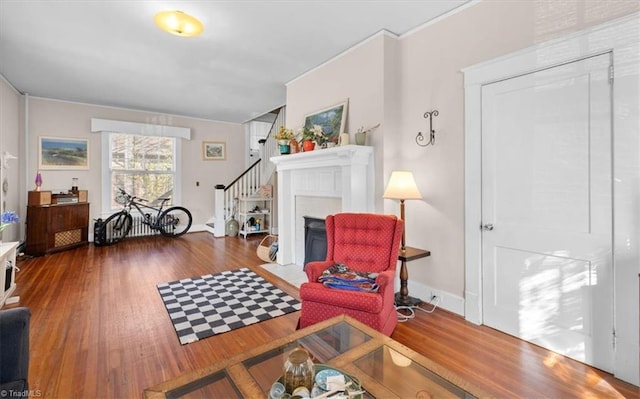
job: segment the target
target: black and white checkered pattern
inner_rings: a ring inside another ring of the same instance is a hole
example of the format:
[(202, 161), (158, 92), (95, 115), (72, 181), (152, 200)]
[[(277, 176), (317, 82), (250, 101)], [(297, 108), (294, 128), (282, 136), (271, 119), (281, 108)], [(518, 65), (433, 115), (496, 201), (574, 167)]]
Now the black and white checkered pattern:
[(161, 284), (157, 287), (178, 335), (181, 344), (191, 343), (204, 338), (286, 314), (300, 309), (300, 302), (280, 290), (247, 268), (223, 272)]

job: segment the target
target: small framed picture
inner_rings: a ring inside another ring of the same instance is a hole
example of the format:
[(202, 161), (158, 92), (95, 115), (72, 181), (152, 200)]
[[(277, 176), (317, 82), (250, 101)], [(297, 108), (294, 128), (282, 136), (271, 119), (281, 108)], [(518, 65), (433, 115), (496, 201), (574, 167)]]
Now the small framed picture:
[(225, 142), (213, 142), (203, 141), (203, 160), (226, 160), (226, 146)]
[(66, 169), (70, 170), (83, 169), (89, 169), (89, 156), (88, 139), (82, 139), (63, 138), (51, 137), (41, 137), (39, 139), (39, 169)]

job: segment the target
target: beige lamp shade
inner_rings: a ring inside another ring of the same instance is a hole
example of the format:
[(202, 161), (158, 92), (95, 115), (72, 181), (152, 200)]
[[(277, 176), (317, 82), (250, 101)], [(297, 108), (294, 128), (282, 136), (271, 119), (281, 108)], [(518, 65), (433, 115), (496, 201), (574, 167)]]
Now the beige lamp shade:
[(169, 33), (180, 36), (187, 37), (192, 37), (197, 36), (203, 32), (204, 28), (203, 24), (196, 18), (181, 11), (175, 10), (168, 11), (161, 11), (154, 16), (154, 21), (159, 28)]
[(414, 199), (422, 199), (422, 196), (418, 189), (412, 172), (408, 171), (393, 171), (390, 178), (382, 198), (391, 199), (409, 200)]

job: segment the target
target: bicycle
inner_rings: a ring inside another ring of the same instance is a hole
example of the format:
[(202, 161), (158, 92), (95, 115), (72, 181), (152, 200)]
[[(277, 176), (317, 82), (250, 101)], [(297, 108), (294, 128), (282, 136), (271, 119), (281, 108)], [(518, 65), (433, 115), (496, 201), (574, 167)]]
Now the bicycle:
[[(133, 196), (125, 192), (123, 188), (118, 188), (119, 191), (116, 197), (116, 202), (123, 204), (123, 209), (111, 215), (96, 229), (98, 237), (94, 237), (94, 243), (101, 245), (110, 245), (118, 243), (122, 240), (130, 233), (133, 222), (133, 218), (131, 214), (132, 208), (137, 210), (142, 217), (141, 223), (149, 226), (152, 230), (159, 231), (162, 236), (174, 238), (184, 235), (189, 229), (192, 223), (192, 216), (189, 210), (181, 206), (172, 206), (163, 210), (166, 203), (171, 198), (158, 198), (161, 202), (159, 207), (144, 204), (147, 200)], [(143, 208), (155, 211), (155, 216), (149, 212), (145, 212)]]

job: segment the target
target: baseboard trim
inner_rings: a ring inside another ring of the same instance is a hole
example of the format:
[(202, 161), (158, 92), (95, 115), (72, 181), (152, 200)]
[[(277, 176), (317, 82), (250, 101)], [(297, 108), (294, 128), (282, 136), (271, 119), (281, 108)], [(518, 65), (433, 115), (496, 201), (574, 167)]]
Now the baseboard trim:
[[(434, 295), (440, 298), (438, 305), (441, 308), (464, 317), (465, 302), (463, 298), (418, 282), (414, 282), (409, 279), (407, 286), (409, 290), (409, 295), (420, 299), (425, 303), (431, 303), (431, 299)], [(399, 281), (396, 285), (396, 291), (399, 291)]]

